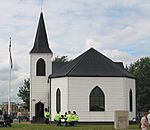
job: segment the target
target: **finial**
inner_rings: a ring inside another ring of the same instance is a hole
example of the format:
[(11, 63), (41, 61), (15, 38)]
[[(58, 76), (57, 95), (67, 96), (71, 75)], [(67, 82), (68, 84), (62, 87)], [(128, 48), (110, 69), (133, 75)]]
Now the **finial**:
[(41, 11), (42, 13), (43, 1), (43, 0), (41, 0)]

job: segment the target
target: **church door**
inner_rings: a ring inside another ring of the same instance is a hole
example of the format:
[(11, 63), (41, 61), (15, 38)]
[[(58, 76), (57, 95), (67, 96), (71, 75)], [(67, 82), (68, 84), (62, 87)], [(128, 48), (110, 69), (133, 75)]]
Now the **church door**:
[(44, 117), (44, 104), (40, 102), (39, 102), (35, 104), (35, 116), (38, 117)]

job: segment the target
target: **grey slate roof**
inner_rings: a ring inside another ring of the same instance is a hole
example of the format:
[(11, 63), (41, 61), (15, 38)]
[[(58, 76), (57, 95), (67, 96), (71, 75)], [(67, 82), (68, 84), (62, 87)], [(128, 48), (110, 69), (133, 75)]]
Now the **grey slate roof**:
[(35, 39), (33, 48), (32, 49), (30, 52), (31, 53), (52, 53), (52, 52), (49, 47), (47, 36), (47, 35), (46, 31), (43, 17), (43, 13), (41, 12), (39, 21), (37, 30)]
[(61, 63), (57, 62), (52, 62), (52, 73), (56, 73), (57, 69), (58, 70), (67, 64), (68, 64), (68, 62), (66, 63), (67, 62), (63, 63), (65, 62)]
[[(63, 77), (124, 77), (135, 78), (135, 77), (123, 68), (119, 62), (119, 64), (114, 62), (93, 48), (91, 48), (76, 58), (72, 61), (68, 63), (60, 65), (59, 67), (59, 65), (53, 69), (53, 73), (49, 76), (50, 78)], [(53, 63), (53, 66), (55, 66), (55, 63)]]
[(114, 62), (122, 68), (124, 68), (123, 63), (121, 62)]

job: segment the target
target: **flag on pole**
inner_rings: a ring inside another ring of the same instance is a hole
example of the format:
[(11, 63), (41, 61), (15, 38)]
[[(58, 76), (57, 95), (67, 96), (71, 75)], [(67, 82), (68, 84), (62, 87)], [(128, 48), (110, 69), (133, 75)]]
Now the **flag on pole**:
[(11, 51), (11, 36), (10, 38), (9, 49), (10, 61), (10, 67), (12, 70), (13, 66), (12, 58)]

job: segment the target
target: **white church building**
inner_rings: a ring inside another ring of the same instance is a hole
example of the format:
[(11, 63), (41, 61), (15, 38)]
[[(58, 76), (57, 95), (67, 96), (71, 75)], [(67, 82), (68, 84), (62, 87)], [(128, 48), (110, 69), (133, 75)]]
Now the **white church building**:
[(80, 55), (73, 60), (67, 63), (62, 63), (52, 62), (53, 54), (49, 46), (47, 35), (44, 22), (43, 13), (41, 13), (36, 34), (34, 45), (30, 52), (30, 116), (30, 120), (34, 119), (39, 119), (44, 117), (44, 109), (48, 108), (51, 115), (51, 119), (53, 122), (53, 118), (58, 110), (62, 116), (66, 111), (76, 111), (79, 116), (79, 122), (114, 122), (114, 112), (118, 110), (124, 110), (129, 112), (129, 121), (134, 117), (136, 113), (135, 86), (135, 77), (124, 69), (122, 62), (115, 62), (105, 56), (95, 49), (91, 48)]

